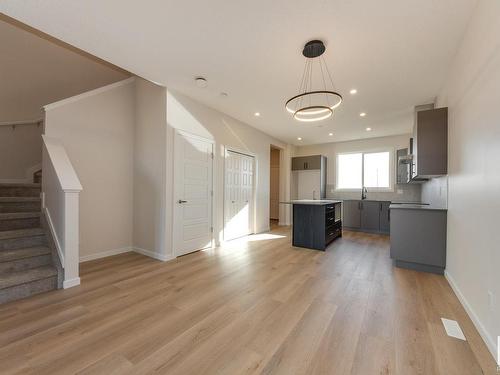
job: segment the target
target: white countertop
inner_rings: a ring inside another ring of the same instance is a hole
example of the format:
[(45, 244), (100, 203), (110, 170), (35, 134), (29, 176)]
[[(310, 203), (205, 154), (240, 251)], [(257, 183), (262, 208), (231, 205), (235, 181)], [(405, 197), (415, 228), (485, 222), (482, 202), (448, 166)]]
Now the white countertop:
[(430, 205), (420, 204), (394, 204), (394, 203), (389, 206), (390, 210), (395, 209), (401, 209), (422, 210), (432, 210), (447, 211), (447, 208), (438, 207)]

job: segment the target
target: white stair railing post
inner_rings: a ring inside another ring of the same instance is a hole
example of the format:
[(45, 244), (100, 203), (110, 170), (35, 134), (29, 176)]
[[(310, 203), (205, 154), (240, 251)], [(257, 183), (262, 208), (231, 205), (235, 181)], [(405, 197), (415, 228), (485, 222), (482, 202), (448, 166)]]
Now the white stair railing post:
[(65, 191), (64, 194), (64, 247), (65, 251), (64, 268), (64, 275), (63, 288), (69, 288), (80, 284), (79, 271), (79, 191)]
[(79, 271), (79, 198), (82, 187), (75, 170), (71, 163), (64, 147), (59, 139), (43, 135), (44, 149), (43, 162), (44, 175), (42, 181), (42, 188), (44, 199), (44, 207), (49, 225), (64, 271), (63, 288), (69, 288), (80, 284)]

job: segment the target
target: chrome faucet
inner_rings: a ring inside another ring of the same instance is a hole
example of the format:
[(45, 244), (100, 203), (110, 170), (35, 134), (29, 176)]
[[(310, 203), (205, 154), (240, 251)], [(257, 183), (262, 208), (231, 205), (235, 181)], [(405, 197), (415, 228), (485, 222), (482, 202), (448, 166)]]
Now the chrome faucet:
[(365, 200), (367, 197), (367, 189), (368, 188), (364, 187), (362, 189), (362, 200)]

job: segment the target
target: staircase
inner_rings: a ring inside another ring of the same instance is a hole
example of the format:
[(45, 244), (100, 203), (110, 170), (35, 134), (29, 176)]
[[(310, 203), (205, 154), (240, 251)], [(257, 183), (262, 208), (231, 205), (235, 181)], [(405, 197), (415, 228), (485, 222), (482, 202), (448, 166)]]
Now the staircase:
[(49, 246), (51, 239), (46, 233), (44, 219), (41, 214), (40, 183), (29, 183), (25, 184), (0, 184), (0, 304), (48, 291), (56, 289), (60, 286), (62, 273), (56, 253), (52, 250), (54, 246)]

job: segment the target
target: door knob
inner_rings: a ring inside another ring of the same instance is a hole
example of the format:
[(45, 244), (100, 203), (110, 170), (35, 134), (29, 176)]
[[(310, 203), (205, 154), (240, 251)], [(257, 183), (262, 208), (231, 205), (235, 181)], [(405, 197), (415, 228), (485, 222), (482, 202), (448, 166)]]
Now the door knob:
[(188, 203), (186, 202), (188, 201), (184, 200), (179, 199), (178, 202), (179, 204)]

